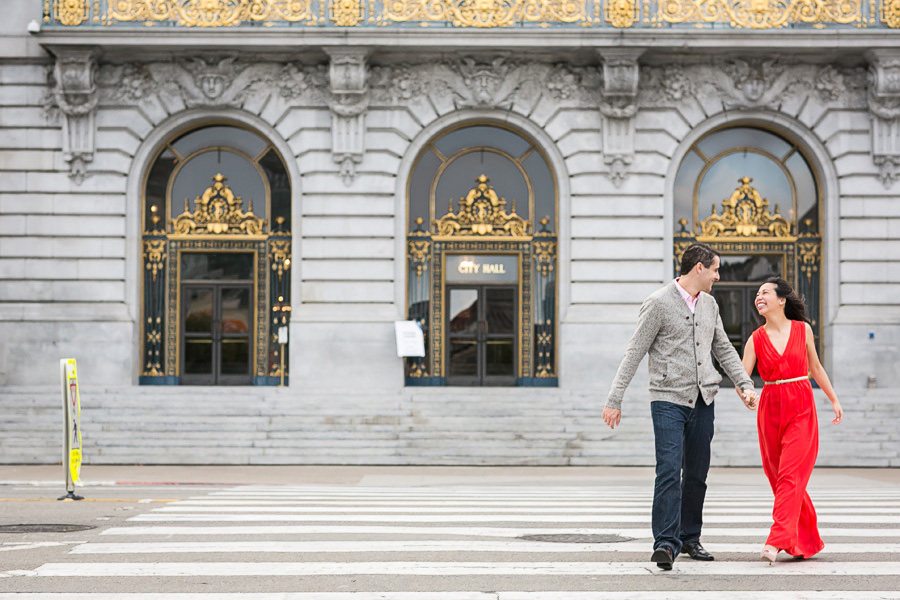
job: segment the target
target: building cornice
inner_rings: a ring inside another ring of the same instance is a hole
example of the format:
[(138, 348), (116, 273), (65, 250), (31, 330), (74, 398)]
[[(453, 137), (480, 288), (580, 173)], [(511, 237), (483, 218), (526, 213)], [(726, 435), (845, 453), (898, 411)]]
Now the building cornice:
[(561, 49), (641, 48), (650, 50), (673, 51), (694, 53), (763, 51), (768, 52), (791, 51), (802, 53), (865, 51), (876, 49), (900, 49), (900, 37), (896, 30), (819, 30), (815, 31), (737, 30), (710, 31), (696, 30), (642, 31), (572, 30), (530, 30), (392, 29), (364, 29), (352, 30), (333, 28), (299, 29), (287, 31), (273, 30), (163, 30), (156, 28), (118, 28), (114, 30), (80, 29), (55, 30), (48, 28), (36, 35), (42, 46), (97, 46), (108, 52), (128, 50), (173, 52), (207, 50), (236, 50), (259, 52), (365, 46), (377, 52), (408, 48), (432, 51), (491, 49), (542, 51)]

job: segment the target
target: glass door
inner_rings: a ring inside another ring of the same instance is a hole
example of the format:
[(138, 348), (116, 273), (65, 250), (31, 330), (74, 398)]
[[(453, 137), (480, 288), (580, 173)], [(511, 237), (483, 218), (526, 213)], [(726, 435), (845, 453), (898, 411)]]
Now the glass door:
[(201, 385), (249, 385), (251, 381), (251, 329), (252, 317), (250, 301), (252, 286), (231, 284), (219, 285), (199, 285), (185, 284), (183, 288), (184, 308), (182, 358), (182, 383)]
[(181, 383), (199, 385), (248, 385), (252, 383), (253, 297), (252, 268), (254, 255), (250, 253), (223, 253), (185, 252), (181, 254), (180, 266), (182, 309), (180, 355)]
[(447, 385), (474, 386), (512, 386), (516, 384), (516, 343), (517, 317), (516, 286), (483, 285), (479, 286), (454, 286), (447, 289), (447, 350), (446, 381)]

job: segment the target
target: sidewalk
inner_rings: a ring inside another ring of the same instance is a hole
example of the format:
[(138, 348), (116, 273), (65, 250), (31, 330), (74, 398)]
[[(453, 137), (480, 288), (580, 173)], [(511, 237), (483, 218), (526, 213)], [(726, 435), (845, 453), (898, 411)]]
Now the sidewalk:
[[(370, 466), (198, 466), (84, 465), (80, 476), (84, 486), (135, 485), (145, 484), (164, 485), (240, 485), (245, 484), (339, 486), (527, 486), (540, 485), (563, 486), (646, 486), (651, 495), (654, 475), (651, 467), (504, 467)], [(847, 489), (879, 488), (900, 490), (900, 468), (816, 468), (809, 487), (841, 487)], [(0, 485), (64, 486), (64, 474), (61, 465), (0, 465)], [(712, 489), (717, 485), (767, 487), (767, 482), (760, 468), (712, 468), (707, 482)]]

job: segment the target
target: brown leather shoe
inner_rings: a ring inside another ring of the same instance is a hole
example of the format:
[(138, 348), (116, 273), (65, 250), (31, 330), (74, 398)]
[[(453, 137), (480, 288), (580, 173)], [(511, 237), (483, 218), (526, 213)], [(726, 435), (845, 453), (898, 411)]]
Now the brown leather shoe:
[(660, 546), (659, 548), (655, 549), (651, 557), (651, 562), (655, 562), (658, 568), (665, 570), (672, 570), (672, 566), (674, 561), (674, 552), (669, 546)]

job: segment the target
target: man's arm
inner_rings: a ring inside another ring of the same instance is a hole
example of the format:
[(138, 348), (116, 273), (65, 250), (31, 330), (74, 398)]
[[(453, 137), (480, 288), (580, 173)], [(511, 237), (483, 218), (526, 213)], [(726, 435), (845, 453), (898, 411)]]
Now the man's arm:
[(607, 409), (620, 410), (625, 390), (631, 381), (642, 359), (647, 353), (661, 326), (662, 320), (661, 310), (654, 301), (648, 299), (642, 304), (636, 329), (628, 345), (624, 356), (619, 366), (610, 390), (606, 404)]
[(712, 350), (713, 354), (734, 384), (745, 392), (750, 391), (755, 393), (753, 382), (745, 370), (740, 357), (724, 330), (723, 324), (720, 317), (717, 312), (716, 318), (717, 319), (712, 346)]

